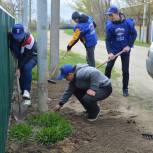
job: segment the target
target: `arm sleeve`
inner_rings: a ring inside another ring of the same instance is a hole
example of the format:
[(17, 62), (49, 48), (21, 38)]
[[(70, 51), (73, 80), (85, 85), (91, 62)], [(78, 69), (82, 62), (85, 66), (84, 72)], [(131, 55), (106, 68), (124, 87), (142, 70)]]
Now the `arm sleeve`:
[(99, 72), (97, 71), (96, 73), (95, 71), (91, 73), (90, 76), (90, 89), (95, 90), (93, 91), (97, 91), (99, 87), (99, 82), (97, 80), (97, 76), (99, 76)]
[(93, 22), (94, 28), (98, 27), (97, 26), (94, 20)]
[(129, 46), (132, 47), (133, 47), (135, 41), (137, 36), (137, 32), (134, 26), (132, 27), (130, 27), (130, 35)]
[(106, 42), (105, 40), (106, 44), (106, 47), (108, 54), (110, 53), (114, 53), (112, 52), (111, 43), (111, 39), (112, 35), (110, 29), (106, 28)]
[(65, 90), (63, 96), (60, 98), (59, 105), (62, 106), (65, 104), (72, 95), (74, 92), (74, 88), (75, 88), (73, 84), (71, 83), (69, 83), (69, 85)]
[(77, 28), (74, 32), (72, 38), (69, 43), (68, 45), (71, 47), (72, 47), (77, 43), (80, 38), (81, 32), (79, 28)]

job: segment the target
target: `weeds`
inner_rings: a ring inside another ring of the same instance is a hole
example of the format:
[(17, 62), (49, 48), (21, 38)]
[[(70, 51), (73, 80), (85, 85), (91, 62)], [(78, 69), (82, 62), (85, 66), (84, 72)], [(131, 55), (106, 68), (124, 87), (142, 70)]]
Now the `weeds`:
[(9, 135), (11, 139), (15, 139), (19, 141), (25, 141), (29, 139), (32, 134), (32, 129), (30, 125), (24, 124), (16, 124), (12, 126), (9, 132)]
[(27, 140), (32, 136), (31, 138), (42, 144), (47, 145), (52, 144), (64, 139), (64, 138), (69, 136), (72, 132), (72, 127), (70, 123), (58, 114), (57, 113), (49, 112), (47, 113), (42, 113), (37, 115), (31, 116), (28, 117), (26, 121), (27, 121), (27, 124), (25, 124), (13, 125), (9, 132), (10, 136), (11, 139), (15, 139), (19, 141), (22, 140)]

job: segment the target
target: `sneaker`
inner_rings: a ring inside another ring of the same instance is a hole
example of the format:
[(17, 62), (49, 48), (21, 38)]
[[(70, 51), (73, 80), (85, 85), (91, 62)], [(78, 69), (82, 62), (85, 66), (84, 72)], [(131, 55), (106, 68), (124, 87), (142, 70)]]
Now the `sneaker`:
[(24, 89), (23, 97), (22, 95), (23, 99), (31, 100), (30, 99), (30, 95), (29, 91), (25, 90)]
[(100, 108), (96, 113), (92, 114), (89, 115), (87, 120), (92, 122), (97, 120), (100, 114)]
[(31, 100), (24, 100), (23, 106), (24, 105), (30, 106), (31, 104)]
[(125, 97), (129, 96), (128, 89), (123, 89), (123, 96)]

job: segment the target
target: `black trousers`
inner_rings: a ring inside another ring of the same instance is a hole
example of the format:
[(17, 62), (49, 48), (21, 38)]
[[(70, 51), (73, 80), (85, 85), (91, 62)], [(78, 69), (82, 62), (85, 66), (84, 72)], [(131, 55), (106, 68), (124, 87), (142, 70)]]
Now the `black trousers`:
[(90, 66), (95, 67), (95, 59), (94, 54), (95, 46), (91, 47), (86, 47), (86, 54), (87, 64)]
[(96, 91), (96, 95), (94, 96), (88, 96), (90, 95), (86, 94), (87, 90), (84, 90), (76, 88), (74, 94), (83, 106), (85, 110), (86, 110), (89, 115), (95, 113), (100, 109), (98, 105), (97, 106), (97, 101), (106, 99), (112, 92), (112, 89), (111, 84), (109, 85), (104, 87), (98, 88), (100, 89)]
[[(130, 52), (128, 53), (124, 53), (121, 55), (122, 69), (122, 74), (123, 78), (122, 81), (123, 85), (123, 89), (128, 89), (129, 77), (129, 66), (130, 56)], [(117, 58), (113, 60), (112, 59), (109, 63), (108, 61), (105, 71), (105, 75), (109, 78), (111, 78), (111, 75), (112, 69)]]

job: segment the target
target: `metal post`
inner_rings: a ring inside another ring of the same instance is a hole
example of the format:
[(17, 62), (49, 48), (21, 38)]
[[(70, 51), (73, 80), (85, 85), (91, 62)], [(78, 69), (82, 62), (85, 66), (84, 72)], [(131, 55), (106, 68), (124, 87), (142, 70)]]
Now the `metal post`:
[(28, 15), (29, 17), (28, 8), (29, 8), (28, 5), (28, 0), (24, 0), (23, 3), (23, 24), (27, 30), (28, 28)]
[(152, 20), (151, 29), (151, 42), (153, 42), (153, 22)]
[(31, 23), (32, 10), (32, 0), (29, 0), (29, 23)]
[(144, 0), (144, 6), (143, 19), (142, 31), (142, 35), (141, 40), (143, 43), (145, 40), (145, 29), (146, 19), (147, 5), (146, 0)]
[(60, 0), (52, 0), (51, 3), (51, 20), (50, 35), (50, 45), (51, 43), (50, 52), (50, 68), (54, 69), (58, 64), (59, 62), (59, 29), (60, 13)]
[(39, 110), (42, 112), (44, 112), (48, 110), (47, 99), (48, 101), (48, 97), (47, 80), (47, 73), (48, 69), (47, 62), (47, 30), (48, 26), (47, 25), (47, 0), (37, 0), (37, 26), (38, 38), (37, 42), (38, 46), (38, 96)]

